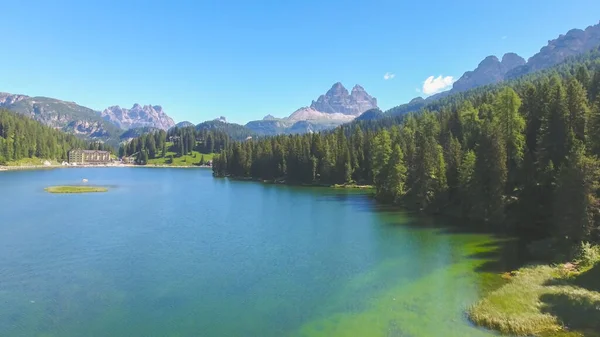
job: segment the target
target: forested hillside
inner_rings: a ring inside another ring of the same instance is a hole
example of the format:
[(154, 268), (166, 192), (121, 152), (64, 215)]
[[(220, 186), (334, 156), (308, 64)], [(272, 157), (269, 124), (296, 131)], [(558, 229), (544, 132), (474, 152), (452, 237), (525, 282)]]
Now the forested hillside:
[(245, 126), (233, 123), (229, 123), (223, 120), (218, 120), (206, 121), (195, 126), (198, 131), (205, 131), (220, 132), (225, 133), (233, 139), (238, 140), (243, 140), (249, 137), (257, 136), (254, 132)]
[(248, 177), (293, 183), (324, 184), (358, 183), (374, 185), (377, 198), (383, 202), (400, 204), (409, 209), (453, 215), (503, 231), (511, 231), (529, 239), (554, 238), (558, 247), (570, 247), (580, 241), (600, 241), (600, 209), (598, 184), (600, 172), (600, 53), (597, 49), (553, 68), (494, 86), (489, 86), (446, 97), (428, 105), (426, 110), (400, 118), (389, 118), (377, 121), (366, 121), (340, 127), (331, 133), (273, 137), (259, 140), (232, 143), (215, 159), (213, 169), (216, 176)]
[(45, 159), (60, 160), (67, 160), (68, 151), (73, 148), (88, 148), (87, 143), (73, 135), (67, 134), (44, 125), (25, 116), (6, 110), (0, 110), (0, 164), (4, 164), (8, 162), (35, 157)]
[[(211, 154), (225, 149), (230, 141), (228, 134), (224, 131), (213, 129), (197, 129), (193, 126), (180, 128), (176, 127), (170, 129), (166, 132), (161, 130), (142, 135), (122, 145), (119, 150), (119, 156), (135, 156), (138, 164), (147, 164), (151, 159), (166, 158), (171, 151), (173, 157), (182, 157), (193, 153), (194, 151), (200, 154)], [(171, 164), (174, 158), (170, 158)]]

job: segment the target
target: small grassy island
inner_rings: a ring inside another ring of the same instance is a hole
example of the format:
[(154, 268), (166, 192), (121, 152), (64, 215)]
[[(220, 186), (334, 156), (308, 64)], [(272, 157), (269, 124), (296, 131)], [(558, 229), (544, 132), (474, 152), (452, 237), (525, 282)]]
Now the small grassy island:
[(81, 193), (88, 193), (107, 192), (108, 188), (104, 187), (94, 186), (52, 186), (44, 189), (50, 193), (62, 194)]

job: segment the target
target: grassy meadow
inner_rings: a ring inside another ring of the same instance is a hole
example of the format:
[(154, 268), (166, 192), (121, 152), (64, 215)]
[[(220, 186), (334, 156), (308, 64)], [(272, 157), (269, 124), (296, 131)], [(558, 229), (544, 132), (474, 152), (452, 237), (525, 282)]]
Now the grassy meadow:
[[(204, 162), (209, 161), (213, 159), (214, 154), (203, 154), (197, 151), (192, 151), (192, 153), (187, 155), (181, 156), (177, 156), (177, 153), (173, 149), (173, 142), (166, 142), (167, 151), (164, 157), (162, 156), (162, 152), (159, 151), (158, 155), (159, 157), (153, 159), (149, 159), (147, 165), (150, 166), (154, 165), (159, 166), (198, 166), (200, 162), (202, 157), (204, 157)], [(171, 162), (171, 155), (173, 159)]]
[(527, 266), (505, 276), (510, 282), (489, 294), (469, 309), (468, 316), (475, 324), (499, 331), (505, 334), (522, 336), (583, 337), (600, 337), (600, 247), (590, 247), (588, 257), (572, 263), (553, 265), (537, 265)]

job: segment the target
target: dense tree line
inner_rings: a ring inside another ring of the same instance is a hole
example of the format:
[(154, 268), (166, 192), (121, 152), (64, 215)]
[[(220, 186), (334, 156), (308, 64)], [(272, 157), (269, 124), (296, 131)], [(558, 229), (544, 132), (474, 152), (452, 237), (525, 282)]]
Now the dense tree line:
[(449, 214), (532, 239), (553, 238), (564, 248), (583, 241), (600, 241), (600, 201), (599, 197), (600, 157), (600, 70), (598, 52), (594, 52), (552, 69), (503, 84), (447, 97), (435, 104), (435, 109), (377, 121), (354, 123), (340, 127), (330, 133), (272, 137), (259, 140), (232, 143), (215, 158), (212, 168), (216, 176), (250, 177), (267, 180), (281, 180), (292, 183), (325, 184), (374, 184), (376, 197), (383, 202), (395, 203), (414, 210)]
[[(135, 156), (137, 164), (146, 164), (149, 159), (164, 157), (168, 151), (175, 152), (177, 156), (189, 155), (193, 150), (205, 154), (218, 152), (225, 148), (230, 141), (229, 135), (222, 131), (205, 129), (197, 130), (194, 126), (180, 128), (172, 128), (167, 131), (161, 130), (154, 132), (148, 133), (132, 139), (128, 142), (121, 145), (119, 149), (119, 156)], [(172, 143), (168, 149), (168, 142)]]
[(87, 148), (89, 150), (109, 151), (110, 152), (114, 154), (115, 152), (114, 148), (108, 144), (105, 143), (100, 141), (92, 141), (94, 142), (90, 142)]
[(67, 134), (44, 125), (25, 116), (6, 110), (0, 110), (0, 164), (7, 162), (28, 158), (36, 157), (44, 159), (63, 160), (68, 160), (68, 151), (74, 148), (87, 148), (88, 144), (73, 135)]

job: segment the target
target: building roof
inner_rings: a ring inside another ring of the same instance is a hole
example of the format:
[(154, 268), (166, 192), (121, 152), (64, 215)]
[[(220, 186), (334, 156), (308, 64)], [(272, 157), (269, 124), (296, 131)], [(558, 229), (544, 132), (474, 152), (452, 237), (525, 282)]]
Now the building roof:
[(74, 152), (91, 153), (97, 153), (108, 154), (109, 152), (110, 151), (93, 150), (88, 150), (74, 149), (76, 150), (72, 150), (69, 152)]

